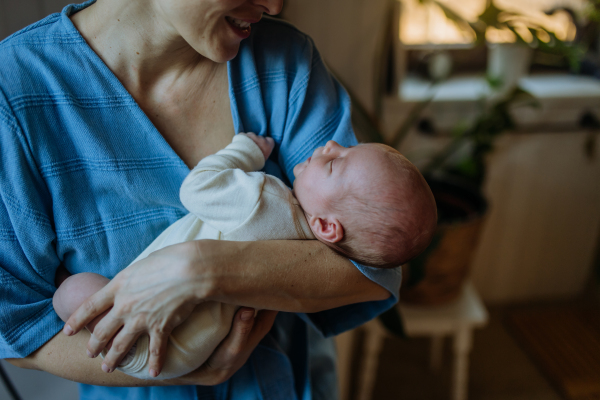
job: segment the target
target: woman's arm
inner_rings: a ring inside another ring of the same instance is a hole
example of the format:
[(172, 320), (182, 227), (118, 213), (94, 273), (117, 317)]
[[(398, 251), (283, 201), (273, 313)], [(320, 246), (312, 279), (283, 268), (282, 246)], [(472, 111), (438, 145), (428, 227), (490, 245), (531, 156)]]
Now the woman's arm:
[(20, 359), (5, 359), (10, 363), (21, 368), (41, 370), (76, 382), (94, 385), (127, 387), (148, 386), (183, 385), (215, 385), (223, 382), (230, 378), (246, 361), (251, 353), (259, 342), (270, 329), (277, 312), (267, 311), (259, 312), (254, 319), (252, 310), (240, 309), (236, 315), (231, 332), (215, 351), (208, 361), (197, 370), (185, 376), (179, 378), (166, 380), (141, 380), (117, 371), (112, 374), (103, 373), (100, 367), (100, 360), (87, 357), (83, 350), (90, 337), (88, 330), (83, 330), (70, 338), (59, 333), (39, 349), (27, 357)]
[[(224, 242), (200, 241), (193, 242), (199, 257), (194, 267), (198, 278), (212, 282), (210, 286), (200, 286), (196, 296), (211, 300), (263, 309), (275, 309), (279, 311), (310, 313), (332, 309), (349, 304), (386, 299), (391, 295), (388, 291), (367, 278), (347, 259), (316, 240), (304, 241), (297, 240), (285, 241), (235, 242), (233, 246), (220, 247)], [(231, 258), (225, 265), (219, 266), (214, 262), (221, 258), (220, 252), (224, 252)]]
[[(296, 312), (314, 312), (360, 302), (386, 299), (391, 295), (388, 291), (367, 278), (346, 259), (317, 241), (273, 241), (241, 242), (204, 240), (179, 244), (162, 249), (122, 271), (104, 288), (88, 299), (68, 320), (64, 332), (69, 335), (79, 332), (95, 316), (112, 307), (111, 311), (99, 322), (90, 338), (87, 347), (90, 353), (97, 355), (114, 336), (113, 346), (104, 359), (103, 370), (112, 371), (140, 334), (148, 333), (150, 337), (150, 369), (161, 370), (168, 334), (186, 318), (192, 306), (206, 299), (259, 308)], [(165, 274), (165, 265), (170, 273)]]

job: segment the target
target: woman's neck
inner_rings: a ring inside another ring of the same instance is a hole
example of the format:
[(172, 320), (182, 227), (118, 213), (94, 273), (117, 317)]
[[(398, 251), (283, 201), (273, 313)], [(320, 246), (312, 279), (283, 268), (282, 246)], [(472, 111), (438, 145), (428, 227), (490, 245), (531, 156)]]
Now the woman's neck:
[(151, 1), (141, 0), (102, 0), (75, 14), (71, 18), (74, 24), (91, 47), (120, 80), (130, 92), (144, 93), (154, 87), (173, 84), (182, 76), (192, 74), (210, 78), (219, 65), (196, 52), (177, 32), (164, 21), (154, 9)]

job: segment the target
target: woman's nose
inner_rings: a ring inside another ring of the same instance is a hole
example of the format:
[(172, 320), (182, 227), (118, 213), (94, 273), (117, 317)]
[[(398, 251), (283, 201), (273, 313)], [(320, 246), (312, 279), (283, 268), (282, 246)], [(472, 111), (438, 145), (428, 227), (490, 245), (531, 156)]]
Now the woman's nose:
[(253, 0), (253, 3), (262, 7), (267, 14), (272, 15), (276, 15), (280, 13), (283, 7), (283, 0)]

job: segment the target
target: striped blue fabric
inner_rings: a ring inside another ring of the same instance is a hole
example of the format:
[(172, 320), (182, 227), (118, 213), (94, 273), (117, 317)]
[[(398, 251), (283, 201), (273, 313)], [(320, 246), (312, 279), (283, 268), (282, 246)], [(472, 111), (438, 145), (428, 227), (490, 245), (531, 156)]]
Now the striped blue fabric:
[[(18, 32), (0, 43), (0, 358), (25, 357), (54, 336), (63, 326), (51, 305), (56, 268), (62, 264), (72, 273), (92, 271), (111, 278), (132, 261), (163, 229), (187, 213), (178, 198), (179, 186), (189, 171), (114, 75), (84, 41), (68, 17), (92, 2), (79, 5), (72, 5)], [(292, 168), (331, 138), (346, 146), (356, 142), (350, 123), (350, 102), (345, 92), (327, 71), (310, 38), (283, 22), (265, 18), (242, 44), (238, 56), (228, 63), (231, 111), (236, 132), (250, 131), (275, 138), (276, 148), (264, 170), (292, 184)], [(332, 365), (331, 340), (325, 338), (361, 324), (395, 304), (400, 282), (399, 270), (378, 270), (356, 265), (366, 276), (391, 291), (389, 300), (347, 306), (311, 315), (280, 313), (273, 330), (258, 347), (247, 364), (227, 383), (214, 387), (109, 388), (81, 385), (81, 399), (274, 399), (335, 398), (335, 376)]]

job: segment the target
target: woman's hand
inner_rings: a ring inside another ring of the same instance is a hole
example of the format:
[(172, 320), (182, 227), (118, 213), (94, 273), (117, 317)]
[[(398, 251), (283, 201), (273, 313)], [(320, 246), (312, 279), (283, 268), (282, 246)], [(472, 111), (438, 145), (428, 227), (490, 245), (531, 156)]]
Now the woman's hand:
[(278, 311), (261, 310), (254, 318), (254, 309), (243, 307), (235, 315), (232, 328), (229, 334), (221, 343), (206, 362), (197, 370), (178, 379), (182, 385), (203, 385), (210, 386), (222, 383), (229, 379), (237, 370), (243, 366), (254, 349), (271, 328)]
[(88, 299), (69, 318), (64, 329), (65, 334), (72, 335), (78, 332), (97, 316), (110, 309), (107, 315), (95, 326), (87, 346), (88, 356), (95, 357), (103, 350), (112, 339), (110, 349), (103, 360), (102, 369), (106, 372), (112, 372), (141, 334), (148, 334), (150, 339), (149, 349), (150, 353), (150, 376), (158, 376), (163, 365), (168, 338), (172, 330), (186, 319), (194, 308), (202, 299), (195, 295), (201, 291), (202, 280), (192, 272), (191, 264), (197, 255), (194, 246), (182, 244), (164, 248), (133, 264), (119, 273), (102, 289)]

